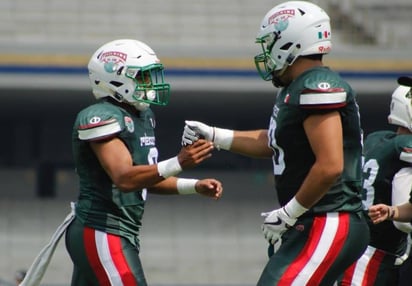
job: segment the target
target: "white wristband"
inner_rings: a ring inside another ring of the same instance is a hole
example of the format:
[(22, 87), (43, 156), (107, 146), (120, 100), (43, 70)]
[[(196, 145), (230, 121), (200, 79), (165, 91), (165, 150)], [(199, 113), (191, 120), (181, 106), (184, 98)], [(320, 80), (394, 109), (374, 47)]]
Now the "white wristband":
[(160, 162), (157, 165), (159, 175), (165, 178), (176, 175), (177, 174), (182, 171), (182, 169), (178, 160), (177, 156), (174, 157)]
[(177, 190), (179, 194), (184, 195), (191, 194), (195, 194), (196, 192), (195, 186), (198, 181), (197, 179), (192, 179), (178, 178), (177, 181)]
[(225, 129), (214, 127), (214, 132), (212, 140), (217, 149), (231, 150), (230, 149), (233, 140), (234, 132), (233, 130)]
[(287, 214), (290, 218), (297, 218), (303, 214), (307, 211), (308, 211), (308, 208), (306, 208), (299, 203), (294, 196), (284, 207), (284, 209)]

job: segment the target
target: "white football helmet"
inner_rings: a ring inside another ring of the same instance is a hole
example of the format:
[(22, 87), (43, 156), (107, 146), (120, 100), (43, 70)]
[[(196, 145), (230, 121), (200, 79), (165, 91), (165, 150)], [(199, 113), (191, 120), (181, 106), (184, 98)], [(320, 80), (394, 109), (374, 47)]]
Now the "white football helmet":
[(264, 16), (255, 42), (261, 45), (263, 52), (254, 57), (256, 67), (262, 79), (267, 81), (272, 80), (273, 75), (281, 76), (288, 66), (292, 64), (300, 56), (329, 53), (332, 47), (331, 36), (330, 18), (324, 10), (318, 6), (312, 3), (304, 1), (290, 1), (277, 5)]
[(391, 124), (404, 127), (408, 129), (412, 132), (412, 92), (410, 86), (399, 85), (392, 94), (390, 109), (390, 113), (388, 117), (388, 122)]
[(164, 82), (164, 68), (157, 57), (155, 53), (149, 46), (142, 42), (130, 39), (119, 39), (105, 44), (96, 51), (91, 58), (88, 64), (89, 77), (94, 96), (98, 99), (106, 97), (110, 97), (119, 102), (123, 102), (134, 106), (139, 110), (144, 110), (148, 108), (150, 104), (163, 105), (168, 104), (170, 93), (170, 84)]

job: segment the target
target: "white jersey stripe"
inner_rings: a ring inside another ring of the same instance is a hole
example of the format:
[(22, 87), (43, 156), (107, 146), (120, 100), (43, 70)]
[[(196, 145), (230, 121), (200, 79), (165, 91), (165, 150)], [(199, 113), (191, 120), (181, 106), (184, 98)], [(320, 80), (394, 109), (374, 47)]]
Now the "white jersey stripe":
[(319, 241), (313, 254), (311, 258), (298, 275), (293, 282), (292, 285), (297, 286), (306, 285), (322, 262), (330, 249), (338, 230), (339, 224), (339, 213), (335, 212), (331, 213), (326, 213), (326, 222)]
[(401, 151), (403, 152), (400, 153), (400, 160), (410, 163), (412, 163), (412, 153), (408, 152)]
[(331, 93), (313, 93), (301, 94), (300, 97), (300, 102), (298, 102), (302, 105), (310, 105), (329, 104), (333, 104), (342, 103), (346, 101), (347, 93), (345, 92), (335, 92)]
[(95, 230), (95, 238), (97, 250), (100, 262), (105, 270), (110, 281), (111, 285), (123, 286), (123, 282), (111, 256), (106, 233)]
[(84, 140), (89, 140), (93, 139), (100, 138), (117, 133), (121, 131), (121, 127), (119, 123), (117, 121), (109, 124), (96, 127), (87, 129), (79, 129), (78, 132), (79, 139)]

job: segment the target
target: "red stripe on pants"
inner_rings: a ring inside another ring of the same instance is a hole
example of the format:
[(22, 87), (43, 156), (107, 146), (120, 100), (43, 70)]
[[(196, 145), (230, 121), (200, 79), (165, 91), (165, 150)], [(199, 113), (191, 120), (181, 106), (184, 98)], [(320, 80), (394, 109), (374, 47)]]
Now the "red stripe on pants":
[(385, 253), (384, 252), (376, 249), (368, 264), (366, 269), (365, 270), (364, 278), (362, 282), (362, 286), (373, 286), (377, 277), (378, 271), (382, 262), (383, 258), (385, 257)]
[(123, 285), (132, 286), (137, 286), (137, 284), (133, 274), (122, 251), (121, 239), (117, 236), (109, 234), (107, 234), (108, 241), (110, 253), (112, 259), (115, 266), (121, 277)]
[(100, 286), (111, 286), (110, 280), (108, 278), (102, 264), (101, 263), (98, 254), (95, 239), (95, 230), (90, 228), (85, 227), (83, 235), (83, 239), (85, 247), (86, 253), (89, 263), (93, 270), (93, 271), (97, 277)]
[(278, 285), (281, 286), (286, 286), (290, 285), (311, 258), (318, 244), (326, 222), (326, 215), (322, 215), (315, 218), (310, 232), (308, 241), (305, 245), (300, 253), (296, 258), (289, 266), (284, 273), (280, 279)]
[(334, 238), (332, 244), (322, 262), (317, 268), (308, 282), (308, 285), (317, 285), (323, 278), (334, 262), (341, 251), (346, 240), (348, 235), (349, 229), (349, 213), (339, 213), (339, 219), (338, 228)]

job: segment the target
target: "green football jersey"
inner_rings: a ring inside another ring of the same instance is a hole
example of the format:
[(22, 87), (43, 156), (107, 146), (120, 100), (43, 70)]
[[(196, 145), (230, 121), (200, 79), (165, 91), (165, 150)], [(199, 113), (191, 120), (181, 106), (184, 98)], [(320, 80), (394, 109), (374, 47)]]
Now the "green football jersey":
[(341, 211), (357, 211), (362, 209), (362, 204), (360, 196), (361, 188), (361, 167), (362, 131), (360, 125), (359, 111), (354, 92), (348, 84), (340, 78), (338, 74), (325, 67), (316, 67), (303, 73), (288, 86), (280, 90), (277, 96), (271, 119), (268, 133), (270, 146), (274, 152), (273, 161), (276, 189), (280, 204), (285, 205), (297, 192), (315, 161), (314, 155), (303, 127), (304, 120), (310, 115), (334, 111), (338, 111), (341, 117), (344, 140), (344, 169), (342, 175), (324, 197), (312, 207), (308, 213), (317, 213)]
[(153, 112), (149, 109), (143, 112), (130, 112), (118, 106), (103, 100), (82, 110), (78, 115), (73, 128), (72, 143), (75, 167), (79, 178), (80, 186), (80, 191), (76, 208), (76, 216), (83, 224), (92, 228), (128, 238), (133, 244), (138, 245), (138, 236), (144, 209), (146, 193), (146, 189), (138, 189), (133, 192), (124, 193), (116, 187), (100, 164), (88, 141), (99, 140), (115, 135), (122, 140), (130, 152), (134, 165), (146, 164), (153, 164), (157, 162), (158, 151), (155, 145), (155, 138), (154, 134), (155, 120)]
[[(403, 168), (412, 167), (412, 135), (398, 135), (392, 131), (378, 131), (371, 134), (366, 138), (364, 148), (364, 157), (363, 176), (364, 176), (362, 197), (366, 209), (373, 204), (382, 203), (392, 205), (392, 182), (396, 173)], [(370, 244), (375, 247), (398, 255), (402, 255), (406, 249), (407, 234), (397, 229), (394, 225), (392, 221), (386, 221), (376, 225), (370, 224), (371, 240)]]

